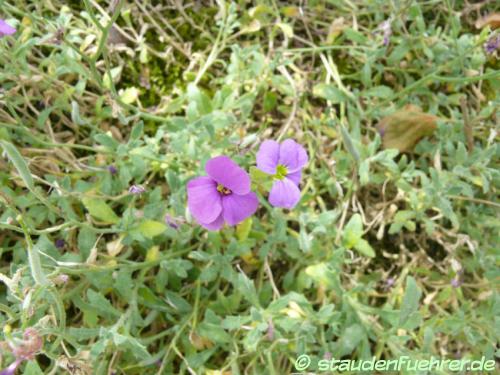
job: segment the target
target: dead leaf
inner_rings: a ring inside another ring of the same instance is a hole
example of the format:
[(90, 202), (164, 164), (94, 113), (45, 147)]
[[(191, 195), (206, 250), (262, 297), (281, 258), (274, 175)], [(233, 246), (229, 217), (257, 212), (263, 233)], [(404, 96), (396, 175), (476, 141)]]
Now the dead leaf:
[(344, 17), (342, 17), (335, 19), (330, 25), (326, 41), (327, 44), (332, 44), (335, 40), (348, 26), (344, 21)]
[(415, 146), (422, 138), (433, 134), (437, 127), (436, 123), (438, 117), (423, 112), (418, 106), (412, 105), (408, 105), (390, 115), (385, 117), (377, 124), (377, 128), (382, 138), (384, 149), (394, 148), (402, 152), (411, 152)]
[(193, 346), (195, 349), (200, 350), (204, 350), (213, 347), (213, 342), (208, 339), (209, 338), (203, 337), (194, 332), (191, 332), (189, 336), (190, 341)]
[(480, 29), (490, 25), (491, 29), (496, 29), (500, 27), (500, 13), (496, 12), (494, 13), (488, 14), (488, 15), (477, 20), (475, 24), (476, 28)]

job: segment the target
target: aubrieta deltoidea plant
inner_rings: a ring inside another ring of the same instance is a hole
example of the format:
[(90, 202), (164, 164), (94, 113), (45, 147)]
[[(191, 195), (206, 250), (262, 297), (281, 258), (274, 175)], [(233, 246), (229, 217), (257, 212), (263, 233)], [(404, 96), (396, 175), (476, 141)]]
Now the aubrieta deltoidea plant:
[[(221, 229), (225, 223), (230, 226), (237, 225), (255, 213), (258, 207), (258, 199), (256, 194), (251, 191), (251, 179), (247, 172), (227, 156), (222, 155), (210, 159), (206, 164), (205, 169), (208, 175), (194, 178), (187, 183), (188, 206), (191, 213), (198, 223), (207, 229), (214, 231)], [(268, 196), (272, 206), (290, 209), (296, 206), (300, 198), (299, 184), (301, 179), (302, 170), (308, 162), (308, 156), (306, 150), (299, 144), (290, 138), (281, 143), (271, 140), (267, 140), (262, 143), (256, 157), (257, 168), (268, 176), (274, 182)]]

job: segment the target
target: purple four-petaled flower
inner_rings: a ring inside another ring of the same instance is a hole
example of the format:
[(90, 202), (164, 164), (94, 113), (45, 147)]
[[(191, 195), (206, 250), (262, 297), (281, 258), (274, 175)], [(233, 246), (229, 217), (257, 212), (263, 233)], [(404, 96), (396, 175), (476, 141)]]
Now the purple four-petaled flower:
[(4, 21), (5, 20), (0, 19), (0, 38), (5, 36), (14, 34), (16, 31), (16, 29), (11, 26)]
[(250, 216), (257, 210), (258, 204), (258, 199), (255, 193), (250, 190), (251, 183), (249, 175), (231, 159), (226, 156), (219, 156), (209, 160), (206, 164), (205, 169), (208, 175), (192, 179), (187, 185), (188, 206), (191, 213), (198, 223), (207, 229), (214, 231), (220, 229), (225, 223), (231, 226), (238, 224)]
[(272, 188), (269, 195), (269, 201), (273, 206), (290, 209), (294, 207), (300, 199), (300, 191), (298, 186), (301, 179), (301, 170), (308, 162), (308, 156), (306, 151), (302, 146), (290, 138), (279, 144), (277, 141), (267, 140), (262, 143), (257, 154), (257, 168), (266, 173), (273, 175), (274, 181)]

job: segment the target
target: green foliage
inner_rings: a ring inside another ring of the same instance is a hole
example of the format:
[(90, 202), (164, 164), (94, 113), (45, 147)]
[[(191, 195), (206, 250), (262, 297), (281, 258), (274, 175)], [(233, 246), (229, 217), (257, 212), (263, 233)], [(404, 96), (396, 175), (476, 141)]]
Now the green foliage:
[[(500, 51), (488, 55), (482, 45), (496, 32), (474, 28), (476, 12), (458, 2), (311, 2), (301, 5), (217, 1), (202, 8), (177, 2), (171, 7), (149, 2), (37, 2), (17, 0), (2, 4), (2, 17), (18, 29), (17, 33), (0, 39), (0, 280), (1, 370), (16, 360), (12, 347), (34, 343), (22, 336), (31, 327), (43, 341), (32, 359), (20, 363), (20, 374), (76, 372), (84, 374), (283, 374), (293, 372), (294, 359), (303, 352), (318, 360), (329, 354), (336, 358), (371, 359), (453, 357), (498, 359), (500, 300), (497, 290), (499, 257), (498, 187), (500, 183), (497, 110), (500, 106)], [(221, 153), (230, 156), (249, 172), (262, 205), (254, 216), (235, 227), (209, 233), (195, 223), (186, 209), (186, 182), (204, 172), (205, 161)], [(291, 211), (270, 207), (266, 194), (274, 180), (255, 167), (255, 154), (262, 140), (293, 138), (307, 149), (310, 161), (302, 175), (300, 204)], [(412, 127), (390, 122), (399, 142), (391, 147), (377, 123), (400, 116)], [(404, 110), (418, 107), (432, 123), (432, 131), (408, 133), (422, 124)], [(386, 45), (380, 24), (388, 19), (392, 30)], [(492, 1), (478, 4), (481, 14), (496, 10)], [(128, 192), (131, 185), (144, 185), (145, 193), (136, 195)]]

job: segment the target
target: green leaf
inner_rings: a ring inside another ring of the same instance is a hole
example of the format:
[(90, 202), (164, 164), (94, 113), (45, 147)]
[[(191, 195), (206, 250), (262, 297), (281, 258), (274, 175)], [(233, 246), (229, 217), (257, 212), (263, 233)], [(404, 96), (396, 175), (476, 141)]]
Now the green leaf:
[(93, 308), (99, 315), (111, 318), (114, 317), (121, 317), (121, 312), (115, 309), (112, 305), (108, 299), (107, 299), (101, 294), (91, 289), (87, 289), (87, 297), (89, 302)]
[(358, 162), (359, 164), (360, 157), (358, 152), (349, 133), (345, 127), (344, 126), (340, 126), (343, 141), (346, 148), (352, 156), (357, 164)]
[(133, 337), (128, 335), (124, 335), (114, 332), (113, 331), (112, 338), (114, 343), (117, 347), (129, 350), (137, 360), (146, 360), (151, 357), (150, 353), (147, 351), (146, 347)]
[(158, 221), (150, 220), (145, 220), (141, 222), (137, 228), (140, 233), (145, 237), (150, 238), (152, 238), (164, 232), (167, 228), (167, 226), (163, 223)]
[(245, 220), (236, 226), (236, 234), (239, 241), (241, 242), (247, 239), (249, 234), (252, 227), (252, 222), (253, 222), (251, 217), (250, 217)]
[(120, 219), (115, 213), (103, 200), (97, 198), (83, 197), (82, 202), (85, 207), (94, 218), (101, 221), (105, 223), (116, 224)]
[(419, 302), (422, 292), (418, 287), (415, 280), (412, 276), (408, 276), (406, 280), (406, 284), (405, 293), (401, 304), (401, 308), (399, 318), (399, 326), (404, 325), (412, 313), (416, 312), (419, 306)]
[(43, 375), (44, 373), (41, 369), (35, 359), (27, 363), (23, 372), (24, 375)]
[(203, 115), (211, 113), (213, 109), (212, 104), (210, 97), (201, 90), (193, 83), (188, 85), (187, 94), (188, 101), (190, 106), (197, 111), (198, 115)]
[(363, 234), (363, 226), (361, 216), (358, 214), (354, 214), (350, 219), (344, 229), (343, 240), (344, 246), (350, 249), (354, 247), (361, 238)]
[(142, 121), (139, 121), (132, 129), (129, 139), (132, 140), (137, 140), (142, 136), (144, 128), (144, 125)]
[(338, 342), (339, 356), (343, 356), (352, 353), (352, 352), (366, 336), (365, 332), (362, 326), (355, 323), (345, 329)]
[(257, 294), (253, 280), (249, 279), (244, 273), (240, 272), (233, 283), (235, 288), (240, 291), (244, 298), (246, 298), (252, 305), (256, 306), (260, 306)]
[(2, 140), (0, 143), (7, 154), (7, 155), (11, 161), (29, 190), (36, 194), (34, 182), (33, 178), (29, 169), (26, 163), (21, 155), (15, 146), (9, 142)]
[(363, 44), (367, 42), (367, 40), (366, 36), (359, 32), (352, 29), (353, 28), (348, 28), (343, 31), (343, 32), (346, 37), (350, 40), (355, 42)]
[(271, 179), (273, 177), (272, 176), (262, 171), (254, 166), (253, 166), (251, 167), (250, 168), (250, 174), (252, 182), (257, 183), (265, 182)]
[(329, 84), (321, 83), (314, 86), (313, 91), (313, 95), (320, 98), (325, 99), (333, 103), (333, 104), (337, 104), (345, 101), (346, 97), (345, 96), (340, 89), (338, 89), (335, 85)]
[(355, 243), (354, 248), (355, 250), (364, 255), (370, 257), (375, 257), (375, 253), (373, 249), (369, 243), (365, 240), (364, 239), (360, 239)]
[(381, 85), (382, 86), (377, 86), (370, 89), (364, 92), (363, 96), (374, 97), (382, 98), (386, 99), (391, 97), (393, 94), (393, 90), (389, 87)]

